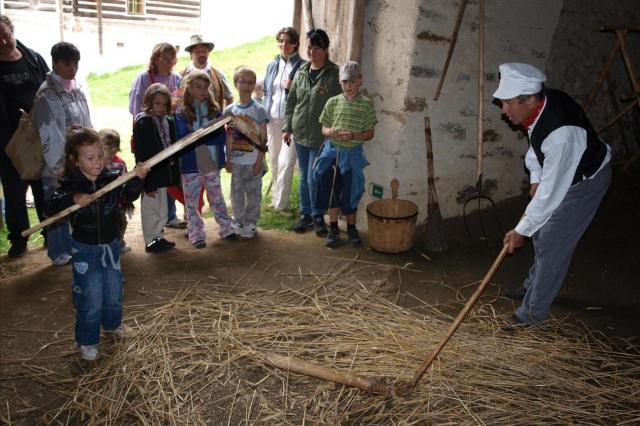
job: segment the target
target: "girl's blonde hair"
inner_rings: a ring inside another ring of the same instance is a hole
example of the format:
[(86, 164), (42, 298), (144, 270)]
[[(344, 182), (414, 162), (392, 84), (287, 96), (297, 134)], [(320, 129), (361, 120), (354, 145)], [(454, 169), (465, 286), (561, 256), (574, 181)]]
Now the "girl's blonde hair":
[(78, 158), (78, 151), (81, 146), (89, 146), (98, 143), (102, 144), (99, 133), (93, 129), (85, 127), (75, 129), (71, 129), (67, 134), (65, 142), (63, 176), (70, 176), (75, 171)]
[[(189, 123), (193, 123), (196, 119), (196, 114), (194, 106), (194, 98), (189, 89), (191, 85), (194, 81), (199, 79), (205, 81), (210, 87), (211, 83), (211, 79), (207, 73), (199, 70), (193, 70), (185, 77), (181, 84), (184, 89), (184, 104), (182, 114), (188, 121)], [(213, 120), (220, 109), (213, 97), (210, 90), (207, 90), (205, 101), (207, 106), (208, 114), (208, 119)]]
[(171, 109), (171, 96), (169, 91), (165, 85), (160, 83), (152, 83), (146, 90), (143, 97), (142, 108), (143, 111), (151, 114), (153, 106), (153, 101), (156, 95), (160, 95), (166, 97), (166, 109), (165, 114), (169, 114)]

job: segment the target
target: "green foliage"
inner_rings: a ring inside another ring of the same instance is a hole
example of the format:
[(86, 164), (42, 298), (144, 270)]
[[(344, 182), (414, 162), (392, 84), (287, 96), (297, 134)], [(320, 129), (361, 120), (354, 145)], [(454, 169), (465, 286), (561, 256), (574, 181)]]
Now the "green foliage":
[[(0, 253), (5, 253), (9, 250), (10, 246), (10, 242), (8, 240), (8, 230), (5, 222), (0, 229)], [(28, 242), (28, 248), (31, 249), (41, 247), (44, 243), (44, 239), (40, 233), (40, 232), (30, 234)], [(35, 208), (28, 208), (28, 212), (30, 223), (32, 226), (39, 223), (39, 220)]]
[[(239, 65), (244, 65), (254, 69), (259, 77), (264, 76), (267, 64), (273, 59), (277, 52), (277, 46), (273, 36), (267, 36), (257, 41), (246, 43), (236, 47), (212, 52), (210, 56), (210, 63), (223, 70), (231, 85), (233, 85), (233, 72)], [(97, 106), (128, 107), (128, 96), (132, 82), (139, 72), (146, 68), (148, 64), (127, 66), (117, 71), (100, 74), (91, 73), (88, 77), (89, 89), (93, 104)], [(190, 57), (181, 55), (174, 70), (180, 72), (190, 61)]]

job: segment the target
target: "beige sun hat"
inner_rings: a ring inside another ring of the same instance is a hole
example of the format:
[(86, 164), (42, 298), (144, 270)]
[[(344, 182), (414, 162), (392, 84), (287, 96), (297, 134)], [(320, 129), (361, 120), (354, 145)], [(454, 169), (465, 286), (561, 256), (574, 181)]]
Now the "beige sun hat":
[(192, 48), (196, 46), (197, 45), (205, 45), (211, 52), (214, 48), (214, 43), (212, 42), (205, 41), (202, 35), (200, 34), (195, 34), (190, 37), (190, 39), (189, 44), (185, 47), (185, 51), (190, 52)]

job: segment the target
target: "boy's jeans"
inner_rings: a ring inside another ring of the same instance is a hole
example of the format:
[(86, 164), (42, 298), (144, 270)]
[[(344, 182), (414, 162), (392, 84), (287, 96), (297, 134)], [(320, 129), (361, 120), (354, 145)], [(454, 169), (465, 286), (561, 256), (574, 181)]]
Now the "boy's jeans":
[(109, 243), (97, 245), (85, 244), (72, 239), (73, 273), (72, 292), (74, 304), (76, 308), (76, 320), (75, 337), (78, 344), (83, 345), (94, 345), (99, 342), (100, 332), (100, 325), (105, 330), (114, 330), (120, 326), (123, 312), (121, 301), (123, 293), (120, 265), (120, 241), (118, 237)]
[(313, 164), (318, 154), (319, 148), (312, 148), (295, 143), (295, 146), (297, 155), (299, 172), (299, 199), (300, 215), (310, 215), (315, 216), (322, 215), (324, 211), (316, 208), (311, 202), (316, 199), (312, 192), (316, 190), (315, 189), (311, 182), (313, 173)]

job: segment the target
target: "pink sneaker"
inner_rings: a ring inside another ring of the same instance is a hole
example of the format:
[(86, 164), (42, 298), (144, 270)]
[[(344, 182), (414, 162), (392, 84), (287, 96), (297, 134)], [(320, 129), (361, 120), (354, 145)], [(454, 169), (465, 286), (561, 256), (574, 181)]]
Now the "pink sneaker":
[(85, 360), (89, 361), (93, 361), (97, 359), (99, 353), (98, 349), (98, 345), (94, 345), (81, 345), (79, 346), (80, 352), (81, 357)]
[(125, 323), (121, 322), (121, 323), (116, 329), (110, 330), (104, 330), (105, 333), (112, 334), (118, 337), (123, 338), (128, 334), (129, 329), (126, 325)]

